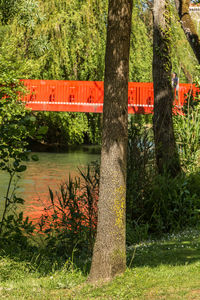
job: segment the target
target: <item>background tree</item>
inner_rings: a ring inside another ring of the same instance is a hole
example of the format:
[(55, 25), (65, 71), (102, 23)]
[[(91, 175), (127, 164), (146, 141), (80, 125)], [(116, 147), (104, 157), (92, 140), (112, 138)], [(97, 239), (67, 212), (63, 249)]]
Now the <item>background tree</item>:
[[(143, 9), (143, 1), (139, 0), (133, 0), (132, 23), (131, 37), (130, 54), (129, 80), (133, 82), (152, 82), (152, 59), (153, 55), (152, 46), (152, 27), (151, 23), (145, 24), (146, 18), (145, 14), (149, 13), (149, 10), (147, 8)], [(151, 15), (150, 18), (151, 20)]]
[(170, 5), (170, 1), (166, 0), (154, 0), (154, 6), (153, 10), (154, 16), (153, 57), (153, 71), (154, 93), (154, 111), (153, 122), (156, 160), (159, 173), (169, 172), (172, 176), (176, 176), (180, 171), (180, 165), (176, 147), (173, 126), (172, 115), (173, 91), (171, 83), (171, 74), (172, 70), (171, 57), (171, 26)]
[(189, 0), (175, 0), (175, 4), (177, 9), (180, 20), (181, 25), (186, 36), (190, 44), (199, 63), (200, 65), (200, 39), (196, 30), (195, 25), (189, 13), (189, 8), (191, 1)]
[[(0, 0), (0, 60), (8, 62), (5, 68), (12, 69), (14, 78), (73, 80), (104, 80), (104, 65), (108, 0), (75, 0), (71, 1), (51, 0)], [(47, 134), (44, 137), (44, 145), (45, 149), (55, 148), (65, 150), (67, 145), (85, 143), (100, 143), (101, 121), (101, 114), (56, 113), (52, 112), (35, 112), (38, 128), (41, 124), (49, 127)], [(129, 81), (152, 82), (152, 48), (153, 42), (152, 1), (144, 0), (133, 0), (132, 29), (130, 51)], [(197, 74), (195, 57), (177, 20), (177, 14), (173, 17), (172, 28), (173, 48), (172, 57), (173, 69), (178, 73), (181, 83), (193, 79)], [(32, 145), (39, 146), (33, 141)]]
[(98, 207), (98, 216), (97, 235), (94, 248), (89, 280), (93, 282), (102, 279), (107, 280), (125, 271), (126, 263), (125, 232), (125, 210), (126, 188), (126, 166), (128, 131), (128, 102), (127, 104), (128, 94), (129, 62), (130, 38), (131, 26), (132, 0), (109, 0), (108, 16), (107, 35), (105, 66), (104, 94), (103, 127), (100, 176), (100, 191)]

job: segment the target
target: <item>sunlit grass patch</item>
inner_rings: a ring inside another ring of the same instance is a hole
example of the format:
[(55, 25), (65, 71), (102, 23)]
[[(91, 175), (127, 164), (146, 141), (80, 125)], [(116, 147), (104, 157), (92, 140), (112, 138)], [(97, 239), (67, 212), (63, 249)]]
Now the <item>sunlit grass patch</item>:
[[(63, 299), (156, 299), (186, 299), (200, 299), (200, 278), (199, 274), (200, 266), (200, 241), (199, 230), (191, 229), (177, 234), (165, 235), (161, 240), (150, 240), (127, 247), (127, 269), (125, 274), (117, 277), (111, 282), (93, 285), (86, 283), (87, 275), (77, 268), (71, 260), (67, 261), (59, 268), (59, 264), (50, 260), (39, 262), (35, 259), (30, 260), (2, 255), (0, 259), (0, 299)], [(40, 264), (43, 263), (42, 269), (36, 263)], [(84, 259), (81, 264), (84, 270)], [(40, 259), (44, 260), (45, 256)]]
[[(40, 272), (32, 272), (27, 269), (23, 271), (23, 269), (19, 264), (16, 268), (16, 272), (5, 280), (1, 282), (0, 287), (0, 299), (4, 298), (7, 299), (59, 299), (59, 297), (68, 293), (67, 291), (82, 283), (85, 279), (81, 272), (76, 269), (70, 268), (65, 268), (65, 265), (61, 270), (50, 273), (46, 276), (41, 276)], [(12, 263), (12, 260), (7, 259), (8, 262), (7, 265)]]
[(184, 264), (188, 264), (199, 259), (200, 259), (200, 237), (198, 229), (188, 229), (180, 233), (174, 234), (168, 234), (164, 235), (161, 239), (157, 240), (150, 240), (133, 245), (127, 248), (128, 258), (128, 266), (139, 266), (143, 265), (154, 266), (162, 264), (175, 265)]

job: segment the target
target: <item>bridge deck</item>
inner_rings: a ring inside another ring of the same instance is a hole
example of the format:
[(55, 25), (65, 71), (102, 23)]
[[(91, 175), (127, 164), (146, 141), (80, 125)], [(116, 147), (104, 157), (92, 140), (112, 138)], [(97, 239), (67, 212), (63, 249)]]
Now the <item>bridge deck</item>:
[[(101, 113), (103, 110), (103, 105), (104, 91), (103, 82), (87, 81), (71, 81), (49, 80), (22, 80), (27, 88), (29, 93), (21, 99), (26, 102), (26, 106), (36, 111), (57, 111), (80, 112), (90, 112)], [(140, 83), (130, 82), (128, 89), (128, 113), (147, 114), (152, 113), (154, 101), (153, 83)], [(183, 105), (184, 101), (184, 96), (191, 88), (195, 88), (190, 84), (180, 84), (179, 91), (179, 99), (175, 101), (175, 105)]]

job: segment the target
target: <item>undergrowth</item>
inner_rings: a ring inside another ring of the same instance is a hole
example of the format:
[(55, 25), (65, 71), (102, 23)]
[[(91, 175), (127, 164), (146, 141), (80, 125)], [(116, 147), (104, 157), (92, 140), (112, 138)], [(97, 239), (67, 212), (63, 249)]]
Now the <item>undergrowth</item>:
[[(55, 257), (51, 260), (44, 256), (41, 260), (38, 259), (39, 253), (29, 252), (29, 258), (24, 251), (24, 256), (18, 253), (11, 255), (5, 250), (0, 249), (0, 299), (7, 299), (89, 299), (153, 299), (190, 299), (198, 299), (199, 282), (199, 268), (200, 248), (199, 229), (188, 229), (176, 234), (164, 234), (161, 239), (150, 239), (132, 245), (127, 247), (127, 269), (124, 275), (116, 277), (113, 281), (102, 285), (90, 285), (86, 283), (87, 276), (87, 272), (84, 273), (71, 259), (64, 260), (58, 269), (59, 259)], [(82, 266), (84, 265), (84, 261), (82, 261)]]
[[(200, 213), (200, 169), (198, 164), (199, 146), (199, 131), (198, 126), (194, 126), (194, 122), (199, 122), (198, 105), (194, 110), (190, 110), (186, 116), (175, 117), (175, 127), (179, 148), (179, 152), (184, 172), (180, 175), (172, 179), (168, 174), (158, 175), (155, 170), (154, 161), (154, 145), (151, 121), (140, 120), (136, 116), (129, 121), (129, 140), (127, 174), (127, 247), (150, 238), (159, 238), (164, 234), (177, 232), (183, 230), (187, 227), (195, 227), (199, 225)], [(69, 177), (67, 181), (60, 184), (59, 190), (54, 192), (49, 187), (49, 205), (45, 207), (40, 219), (37, 224), (32, 224), (28, 219), (24, 219), (22, 213), (16, 216), (11, 214), (6, 217), (0, 238), (1, 256), (8, 255), (11, 259), (16, 257), (30, 265), (29, 271), (44, 275), (61, 269), (71, 265), (81, 268), (86, 275), (90, 267), (92, 251), (97, 228), (97, 210), (99, 179), (99, 163), (93, 163), (84, 170), (80, 170), (80, 176), (75, 178)], [(189, 126), (185, 136), (191, 131), (190, 136), (184, 137), (183, 122), (185, 127)], [(190, 147), (185, 151), (188, 140), (190, 141)], [(194, 128), (192, 132), (189, 127)]]

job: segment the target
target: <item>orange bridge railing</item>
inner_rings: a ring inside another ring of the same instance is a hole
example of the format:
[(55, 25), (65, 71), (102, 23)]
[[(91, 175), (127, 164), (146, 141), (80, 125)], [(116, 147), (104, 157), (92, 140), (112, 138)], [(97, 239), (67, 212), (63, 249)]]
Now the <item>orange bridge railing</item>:
[[(36, 111), (57, 111), (80, 112), (84, 112), (101, 113), (103, 110), (104, 89), (103, 82), (87, 81), (42, 80), (22, 80), (27, 88), (28, 92), (21, 100), (26, 101), (26, 106)], [(154, 98), (153, 83), (130, 82), (128, 89), (128, 112), (134, 114), (148, 114), (153, 112)], [(174, 104), (180, 107), (184, 104), (185, 96), (191, 89), (195, 90), (194, 85), (188, 84), (180, 84), (179, 87), (178, 99), (175, 100)]]

